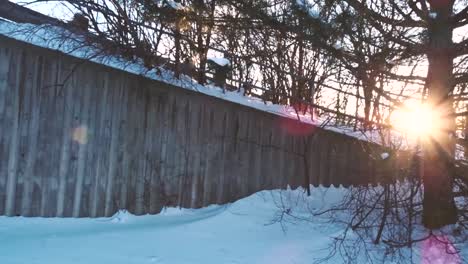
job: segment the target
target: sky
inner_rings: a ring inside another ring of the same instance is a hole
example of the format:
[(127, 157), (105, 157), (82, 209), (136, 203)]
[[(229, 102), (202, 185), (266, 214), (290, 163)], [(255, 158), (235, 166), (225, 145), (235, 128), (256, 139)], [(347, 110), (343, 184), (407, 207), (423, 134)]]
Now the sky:
[[(50, 16), (58, 18), (67, 20), (72, 17), (72, 12), (59, 0), (51, 1), (47, 1), (39, 3), (33, 3), (38, 0), (9, 0), (12, 2), (22, 5), (24, 5), (29, 8)], [(466, 37), (466, 33), (468, 29), (468, 26), (464, 26), (466, 27), (459, 28), (454, 31), (454, 41), (458, 42), (462, 40)]]
[(49, 16), (54, 17), (61, 19), (67, 20), (72, 17), (72, 11), (68, 8), (60, 1), (49, 1), (38, 3), (33, 3), (37, 1), (35, 0), (10, 0), (10, 2), (16, 3), (44, 14)]

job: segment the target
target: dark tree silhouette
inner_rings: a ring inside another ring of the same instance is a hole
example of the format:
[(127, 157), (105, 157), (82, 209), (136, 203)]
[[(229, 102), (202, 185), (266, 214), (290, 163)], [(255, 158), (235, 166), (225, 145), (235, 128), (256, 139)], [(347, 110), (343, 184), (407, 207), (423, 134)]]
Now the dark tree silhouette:
[[(468, 51), (468, 39), (464, 38), (457, 42), (453, 42), (453, 32), (468, 23), (468, 11), (465, 1), (445, 0), (430, 0), (394, 1), (374, 0), (362, 1), (358, 0), (328, 1), (316, 0), (312, 1), (296, 1), (309, 10), (318, 10), (318, 14), (308, 13), (307, 23), (310, 33), (304, 33), (304, 38), (326, 51), (328, 55), (338, 59), (341, 66), (351, 74), (357, 85), (363, 87), (365, 103), (365, 119), (369, 121), (371, 101), (375, 94), (385, 96), (384, 88), (378, 86), (379, 79), (412, 82), (422, 82), (425, 88), (421, 90), (423, 99), (439, 113), (440, 130), (431, 138), (423, 142), (424, 155), (422, 169), (422, 174), (424, 189), (424, 199), (423, 224), (429, 228), (436, 228), (455, 223), (457, 219), (457, 210), (453, 198), (456, 131), (456, 117), (453, 96), (456, 92), (464, 89), (468, 73), (463, 67)], [(274, 16), (273, 8), (266, 8), (268, 1), (252, 1), (249, 5), (233, 0), (234, 5), (255, 17), (279, 28), (283, 27), (290, 31), (299, 32), (304, 29), (284, 22)], [(426, 71), (426, 75), (406, 74), (399, 66), (414, 66)], [(337, 35), (342, 39), (342, 46), (338, 47), (329, 41)]]

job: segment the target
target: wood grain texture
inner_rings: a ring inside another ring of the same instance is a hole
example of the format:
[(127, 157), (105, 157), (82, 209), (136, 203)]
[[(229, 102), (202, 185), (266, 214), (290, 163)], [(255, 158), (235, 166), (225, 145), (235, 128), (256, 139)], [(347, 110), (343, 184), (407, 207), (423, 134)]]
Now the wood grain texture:
[[(82, 61), (66, 55), (29, 45), (0, 36), (0, 215), (79, 217), (109, 216), (122, 208), (136, 214), (158, 213), (164, 206), (200, 207), (215, 203), (222, 204), (247, 196), (259, 190), (302, 186), (308, 176), (310, 184), (330, 186), (364, 184), (371, 180), (388, 178), (392, 169), (398, 164), (396, 160), (388, 160), (386, 168), (378, 169), (382, 161), (377, 158), (383, 150), (375, 145), (364, 147), (365, 143), (334, 132), (324, 130), (271, 114), (89, 62)], [(300, 131), (310, 131), (307, 135)]]

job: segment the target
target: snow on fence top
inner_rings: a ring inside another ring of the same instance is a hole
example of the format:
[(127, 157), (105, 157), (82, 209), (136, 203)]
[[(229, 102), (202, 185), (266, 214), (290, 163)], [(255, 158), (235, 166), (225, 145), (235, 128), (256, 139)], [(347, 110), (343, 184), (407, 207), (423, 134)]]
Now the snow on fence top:
[[(165, 3), (172, 8), (176, 10), (183, 10), (185, 7), (181, 4), (172, 0), (166, 0)], [(155, 2), (160, 2), (156, 0)]]
[(225, 58), (209, 57), (208, 60), (213, 62), (218, 65), (223, 67), (226, 66), (230, 65), (230, 61), (229, 60)]
[[(303, 115), (294, 110), (294, 108), (289, 106), (272, 104), (271, 102), (265, 102), (259, 98), (245, 96), (241, 93), (236, 91), (229, 91), (223, 92), (223, 89), (210, 84), (206, 85), (201, 85), (185, 75), (177, 79), (172, 71), (165, 69), (157, 69), (148, 70), (141, 61), (131, 62), (118, 56), (114, 56), (104, 55), (95, 48), (84, 44), (83, 37), (79, 36), (59, 27), (48, 25), (37, 25), (18, 23), (0, 19), (0, 35), (37, 46), (61, 52), (74, 57), (87, 60), (151, 79), (218, 98), (266, 112), (297, 120), (301, 122), (321, 127), (327, 130), (339, 133), (362, 140), (371, 142), (381, 144), (381, 135), (375, 132), (370, 132), (356, 131), (349, 127), (340, 127), (328, 125), (326, 120), (312, 120), (309, 114)], [(396, 140), (398, 146), (408, 145), (408, 141), (401, 136), (392, 136), (392, 141)], [(220, 65), (229, 63), (229, 59), (209, 58)]]
[(318, 10), (316, 8), (312, 8), (309, 3), (305, 0), (296, 0), (296, 4), (309, 14), (312, 18), (319, 19), (320, 15)]

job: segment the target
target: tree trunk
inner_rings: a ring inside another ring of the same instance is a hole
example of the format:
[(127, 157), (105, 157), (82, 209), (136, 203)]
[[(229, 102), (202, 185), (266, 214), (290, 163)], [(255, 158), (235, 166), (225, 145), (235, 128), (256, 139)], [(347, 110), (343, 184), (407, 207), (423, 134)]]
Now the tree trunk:
[(180, 38), (181, 40), (180, 27), (180, 21), (177, 21), (176, 24), (176, 28), (174, 33), (175, 57), (174, 74), (176, 78), (179, 78), (180, 76), (180, 70), (181, 50), (181, 45)]
[(204, 44), (203, 39), (203, 26), (201, 21), (200, 20), (197, 24), (197, 51), (199, 59), (199, 68), (198, 79), (198, 83), (203, 85), (206, 81), (206, 77), (205, 75), (206, 71), (207, 57), (207, 49)]
[(432, 5), (432, 11), (438, 15), (429, 22), (429, 49), (427, 54), (429, 63), (427, 82), (429, 103), (437, 112), (441, 116), (440, 130), (424, 142), (423, 180), (424, 188), (423, 213), (423, 223), (427, 228), (436, 229), (456, 222), (457, 218), (457, 212), (452, 193), (453, 185), (454, 157), (455, 147), (454, 136), (455, 126), (453, 102), (449, 95), (452, 89), (451, 84), (451, 80), (453, 68), (453, 57), (450, 51), (452, 44), (452, 28), (449, 21), (452, 10), (453, 3), (445, 5)]

